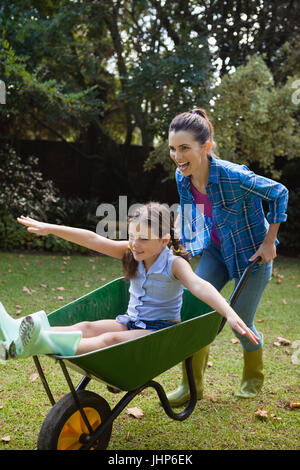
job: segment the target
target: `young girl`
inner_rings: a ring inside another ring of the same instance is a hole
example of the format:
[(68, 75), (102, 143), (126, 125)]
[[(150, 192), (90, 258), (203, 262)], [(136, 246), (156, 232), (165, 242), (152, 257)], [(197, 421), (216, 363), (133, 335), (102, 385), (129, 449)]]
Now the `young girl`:
[[(180, 320), (180, 313), (182, 302), (183, 285), (199, 298), (228, 319), (229, 325), (242, 335), (246, 335), (253, 343), (257, 345), (257, 337), (245, 324), (212, 285), (198, 277), (193, 271), (187, 259), (187, 253), (180, 245), (174, 234), (173, 220), (169, 211), (165, 206), (157, 203), (149, 203), (138, 210), (129, 222), (129, 241), (117, 241), (108, 239), (90, 231), (40, 222), (30, 218), (21, 216), (17, 221), (28, 227), (28, 231), (40, 235), (51, 234), (101, 253), (123, 260), (125, 276), (130, 282), (130, 299), (126, 314), (118, 315), (115, 320), (103, 320), (79, 323), (71, 326), (50, 328), (46, 321), (46, 315), (39, 313), (24, 318), (18, 329), (18, 335), (5, 350), (8, 357), (25, 357), (36, 354), (54, 353), (63, 354), (63, 334), (73, 334), (80, 332), (81, 336), (74, 337), (74, 354), (82, 354), (110, 346), (120, 342), (133, 339), (172, 325)], [(2, 319), (0, 326), (6, 322)]]

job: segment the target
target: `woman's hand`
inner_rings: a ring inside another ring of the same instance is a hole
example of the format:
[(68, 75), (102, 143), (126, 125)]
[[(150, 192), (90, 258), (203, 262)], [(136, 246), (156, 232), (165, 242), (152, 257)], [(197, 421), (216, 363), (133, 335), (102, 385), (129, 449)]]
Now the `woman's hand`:
[(259, 343), (259, 338), (255, 335), (251, 329), (247, 327), (247, 326), (243, 321), (236, 313), (232, 314), (231, 313), (227, 315), (227, 319), (228, 325), (240, 334), (243, 335), (247, 336), (250, 340), (250, 341), (256, 345), (260, 344)]
[(49, 233), (49, 224), (37, 221), (29, 217), (26, 217), (22, 216), (17, 218), (17, 221), (22, 224), (26, 226), (28, 231), (36, 234), (37, 235), (48, 235)]
[(276, 250), (276, 246), (272, 243), (271, 243), (264, 241), (260, 246), (259, 248), (252, 256), (249, 260), (251, 262), (253, 261), (260, 256), (262, 260), (257, 264), (262, 264), (267, 262), (271, 262), (277, 255)]
[(281, 223), (270, 223), (269, 229), (263, 242), (255, 253), (251, 257), (249, 260), (250, 262), (254, 261), (257, 257), (261, 257), (259, 264), (264, 264), (262, 263), (270, 262), (277, 256), (275, 243), (280, 224)]

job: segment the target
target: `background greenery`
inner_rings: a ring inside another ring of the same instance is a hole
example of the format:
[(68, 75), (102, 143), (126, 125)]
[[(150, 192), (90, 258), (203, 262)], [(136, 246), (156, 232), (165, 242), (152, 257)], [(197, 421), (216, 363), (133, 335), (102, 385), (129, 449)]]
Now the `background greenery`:
[[(70, 212), (81, 213), (83, 217), (77, 218), (77, 225), (95, 228), (93, 208), (96, 202), (87, 195), (80, 199), (76, 193), (70, 202), (60, 186), (60, 192), (41, 182), (43, 175), (31, 175), (33, 161), (20, 154), (20, 142), (24, 140), (54, 140), (61, 143), (88, 162), (92, 160), (101, 179), (99, 186), (108, 188), (114, 181), (123, 195), (128, 188), (129, 203), (139, 201), (143, 190), (144, 179), (134, 177), (129, 149), (135, 143), (143, 148), (144, 171), (161, 170), (153, 177), (160, 179), (162, 188), (175, 173), (168, 154), (167, 137), (170, 120), (178, 113), (196, 106), (207, 108), (215, 127), (215, 137), (218, 144), (217, 154), (224, 159), (246, 164), (255, 171), (285, 183), (290, 191), (289, 219), (281, 231), (285, 247), (294, 250), (300, 247), (295, 235), (299, 230), (299, 186), (290, 167), (299, 173), (299, 104), (297, 83), (300, 78), (299, 57), (299, 3), (287, 0), (245, 2), (240, 0), (214, 1), (174, 0), (107, 0), (74, 2), (70, 0), (18, 0), (14, 2), (3, 0), (0, 6), (0, 79), (6, 83), (6, 104), (0, 106), (0, 193), (2, 233), (0, 244), (1, 249), (38, 248), (55, 249), (55, 242), (47, 240), (47, 247), (22, 236), (10, 218), (23, 211), (25, 202), (29, 214), (68, 222)], [(117, 199), (107, 190), (109, 200), (97, 202), (113, 202)], [(9, 167), (12, 172), (8, 188), (6, 171)], [(34, 187), (39, 186), (39, 208)], [(18, 171), (11, 168), (18, 158)], [(33, 152), (33, 157), (42, 159), (43, 155)], [(28, 208), (28, 198), (36, 201)], [(69, 164), (69, 172), (77, 171)], [(88, 207), (84, 216), (83, 206)], [(10, 241), (6, 241), (9, 229)]]

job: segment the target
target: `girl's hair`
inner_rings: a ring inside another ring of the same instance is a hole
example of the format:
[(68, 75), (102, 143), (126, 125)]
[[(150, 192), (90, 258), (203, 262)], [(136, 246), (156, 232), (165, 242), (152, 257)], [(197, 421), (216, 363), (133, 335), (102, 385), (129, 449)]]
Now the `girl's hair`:
[(212, 145), (211, 152), (214, 153), (216, 149), (216, 143), (214, 140), (214, 129), (212, 124), (205, 110), (201, 108), (197, 108), (177, 115), (172, 121), (169, 127), (169, 132), (187, 131), (192, 133), (195, 140), (199, 142), (202, 145), (204, 145), (206, 141), (210, 141)]
[[(128, 224), (133, 223), (141, 225), (142, 224), (147, 227), (151, 228), (152, 235), (156, 238), (163, 238), (169, 233), (171, 237), (169, 247), (172, 247), (174, 256), (180, 256), (189, 261), (189, 254), (180, 243), (180, 242), (175, 233), (174, 220), (170, 210), (165, 205), (155, 202), (149, 202), (149, 203), (140, 207), (128, 220)], [(135, 275), (137, 271), (138, 263), (135, 259), (130, 249), (128, 248), (124, 255), (122, 260), (125, 279), (128, 280), (132, 279)]]

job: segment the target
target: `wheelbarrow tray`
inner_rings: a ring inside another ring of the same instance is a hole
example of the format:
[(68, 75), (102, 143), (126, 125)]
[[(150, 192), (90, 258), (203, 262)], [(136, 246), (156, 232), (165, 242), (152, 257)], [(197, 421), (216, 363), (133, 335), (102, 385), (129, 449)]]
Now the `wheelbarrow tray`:
[[(200, 349), (213, 341), (218, 332), (222, 317), (209, 306), (191, 294), (188, 290), (184, 289), (181, 313), (181, 322), (145, 336), (82, 355), (63, 357), (70, 366), (88, 377), (93, 378), (124, 391), (136, 389), (175, 365), (191, 356)], [(126, 313), (129, 300), (129, 283), (124, 281), (124, 278), (119, 278), (52, 312), (48, 317), (51, 326), (71, 325), (83, 321), (93, 321), (105, 319), (115, 319), (116, 315)]]

